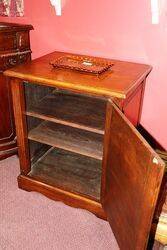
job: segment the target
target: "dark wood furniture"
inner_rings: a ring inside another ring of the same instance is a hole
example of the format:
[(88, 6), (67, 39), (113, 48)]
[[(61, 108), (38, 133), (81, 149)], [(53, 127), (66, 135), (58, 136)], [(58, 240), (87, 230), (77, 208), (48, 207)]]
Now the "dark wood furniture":
[(16, 137), (15, 128), (13, 117), (13, 113), (10, 87), (8, 83), (3, 75), (3, 71), (12, 67), (19, 64), (27, 62), (31, 59), (31, 53), (29, 36), (29, 32), (33, 27), (30, 25), (24, 25), (9, 23), (0, 22), (0, 160), (5, 158), (16, 153), (17, 149)]
[[(158, 242), (162, 244), (162, 248), (159, 249), (163, 249), (163, 246), (167, 246), (167, 151), (157, 150), (157, 152), (164, 161), (166, 165), (166, 169), (165, 174), (163, 181), (163, 186), (162, 190), (161, 195), (159, 198), (157, 207), (157, 215), (161, 215), (159, 217), (155, 218), (155, 230), (156, 228), (155, 238)], [(158, 226), (156, 227), (157, 222), (158, 222)], [(166, 249), (165, 247), (164, 249)]]
[(10, 77), (13, 99), (20, 160), (20, 174), (18, 178), (19, 187), (28, 191), (37, 191), (55, 200), (60, 200), (69, 205), (86, 209), (94, 213), (101, 218), (107, 218), (110, 224), (121, 249), (134, 250), (146, 249), (154, 212), (165, 168), (165, 164), (158, 155), (135, 128), (140, 121), (145, 81), (151, 70), (150, 66), (141, 64), (105, 59), (115, 65), (108, 71), (99, 76), (52, 68), (49, 62), (68, 53), (55, 52), (30, 62), (24, 66), (21, 65), (5, 72), (6, 76)]
[[(167, 172), (166, 174), (166, 187), (164, 189), (164, 195), (165, 197), (163, 201), (163, 206), (160, 212), (160, 215), (158, 219), (158, 226), (156, 225), (157, 227), (156, 228), (155, 239), (164, 246), (167, 246)], [(165, 203), (164, 201), (165, 199)]]

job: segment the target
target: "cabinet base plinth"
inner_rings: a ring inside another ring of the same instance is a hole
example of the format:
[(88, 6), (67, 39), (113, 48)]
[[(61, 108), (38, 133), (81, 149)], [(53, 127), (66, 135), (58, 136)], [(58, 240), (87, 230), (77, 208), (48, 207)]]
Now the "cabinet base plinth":
[(105, 213), (100, 203), (98, 202), (82, 196), (81, 195), (72, 193), (68, 191), (63, 190), (59, 188), (55, 187), (49, 185), (33, 179), (28, 176), (20, 175), (18, 177), (18, 184), (19, 188), (20, 188), (27, 191), (35, 191), (41, 193), (51, 199), (57, 201), (61, 201), (65, 203), (65, 204), (76, 208), (80, 208), (85, 209), (95, 214), (96, 216), (105, 220), (107, 220), (106, 217)]
[(14, 141), (10, 141), (6, 143), (2, 144), (0, 142), (0, 160), (6, 159), (7, 158), (13, 155), (16, 155), (18, 153), (18, 149), (16, 140), (12, 140)]

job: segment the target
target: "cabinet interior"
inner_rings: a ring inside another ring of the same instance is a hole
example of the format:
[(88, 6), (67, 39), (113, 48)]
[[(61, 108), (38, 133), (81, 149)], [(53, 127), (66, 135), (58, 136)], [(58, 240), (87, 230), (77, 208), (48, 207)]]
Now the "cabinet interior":
[(24, 83), (26, 104), (25, 113), (27, 121), (29, 146), (31, 162), (31, 170), (28, 174), (28, 176), (34, 179), (70, 192), (79, 194), (90, 198), (97, 201), (100, 201), (101, 180), (103, 149), (104, 130), (106, 106), (106, 102), (103, 98), (98, 98), (87, 95), (82, 95), (56, 89), (52, 87), (43, 86), (36, 84)]

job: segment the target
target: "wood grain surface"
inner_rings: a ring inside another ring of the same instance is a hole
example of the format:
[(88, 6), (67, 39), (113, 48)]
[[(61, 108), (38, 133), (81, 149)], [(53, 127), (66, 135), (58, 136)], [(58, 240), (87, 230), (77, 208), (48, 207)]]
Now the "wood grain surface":
[(18, 179), (18, 183), (19, 187), (27, 191), (34, 191), (39, 192), (46, 196), (47, 197), (56, 201), (60, 201), (64, 203), (73, 207), (85, 209), (93, 213), (97, 216), (101, 218), (106, 220), (106, 216), (104, 211), (99, 201), (95, 201), (94, 199), (86, 197), (82, 195), (74, 193), (64, 190), (61, 188), (56, 187), (34, 179), (29, 176), (21, 175), (19, 175)]
[(131, 250), (142, 250), (146, 249), (150, 230), (158, 196), (165, 168), (165, 164), (161, 159), (138, 132), (135, 128), (121, 112), (112, 102), (108, 102), (107, 115), (105, 137), (106, 135), (104, 149), (103, 173), (102, 178), (103, 185), (102, 192), (102, 203), (112, 229), (118, 242), (120, 249)]
[[(54, 52), (37, 59), (32, 62), (25, 65), (25, 67), (21, 66), (16, 67), (5, 72), (5, 76), (20, 78), (31, 82), (38, 83), (54, 87), (57, 87), (84, 93), (89, 93), (109, 97), (114, 97), (125, 98), (136, 89), (137, 86), (145, 79), (152, 69), (151, 66), (142, 64), (121, 61), (110, 59), (105, 59), (109, 63), (114, 64), (112, 68), (108, 71), (104, 73), (99, 76), (95, 76), (90, 74), (84, 74), (69, 70), (65, 70), (55, 69), (50, 65), (50, 62), (64, 55), (69, 56), (74, 54), (59, 52)], [(96, 60), (105, 60), (102, 58), (96, 58)]]
[(79, 153), (79, 154), (92, 157), (96, 159), (102, 160), (103, 154), (103, 136), (98, 134), (78, 129), (73, 128), (50, 122), (45, 121), (40, 124), (40, 125), (29, 131), (28, 136), (29, 139), (39, 142), (63, 149), (73, 152)]
[[(8, 69), (17, 65), (31, 60), (31, 54), (29, 34), (30, 30), (34, 28), (30, 25), (27, 25), (3, 22), (0, 22), (0, 160), (4, 159), (12, 155), (17, 154), (18, 149), (17, 146), (16, 136), (15, 125), (13, 114), (13, 109), (10, 84), (6, 77), (3, 74), (4, 70)], [(22, 47), (19, 46), (22, 45)]]

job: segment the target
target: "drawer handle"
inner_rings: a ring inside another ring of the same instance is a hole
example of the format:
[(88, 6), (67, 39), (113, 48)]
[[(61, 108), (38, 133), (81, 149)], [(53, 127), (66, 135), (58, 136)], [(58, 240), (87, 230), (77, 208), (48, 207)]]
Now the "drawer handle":
[(9, 61), (10, 66), (11, 65), (15, 65), (17, 62), (17, 60), (13, 58), (10, 58)]

